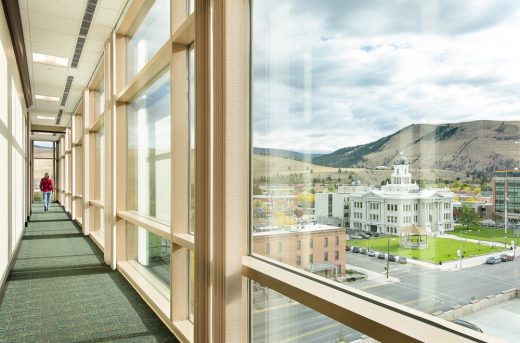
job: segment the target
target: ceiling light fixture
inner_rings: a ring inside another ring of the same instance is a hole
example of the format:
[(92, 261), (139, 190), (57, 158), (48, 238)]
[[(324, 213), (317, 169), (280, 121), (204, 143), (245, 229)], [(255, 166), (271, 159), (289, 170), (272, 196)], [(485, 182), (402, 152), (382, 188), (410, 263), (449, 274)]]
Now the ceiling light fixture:
[(33, 53), (33, 62), (52, 65), (64, 67), (67, 67), (70, 59), (66, 58), (53, 56), (37, 53)]
[(50, 101), (59, 102), (60, 97), (51, 96), (39, 95), (35, 95), (35, 99), (38, 100)]
[(39, 119), (44, 120), (55, 120), (55, 117), (43, 116), (38, 116), (35, 118)]

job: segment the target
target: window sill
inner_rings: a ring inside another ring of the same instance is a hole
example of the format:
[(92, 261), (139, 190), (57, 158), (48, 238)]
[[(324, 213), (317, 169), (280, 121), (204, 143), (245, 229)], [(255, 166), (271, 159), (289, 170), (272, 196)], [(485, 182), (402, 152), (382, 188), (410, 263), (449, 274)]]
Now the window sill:
[(325, 279), (317, 279), (314, 274), (264, 258), (256, 258), (252, 256), (243, 256), (242, 261), (242, 275), (274, 290), (337, 321), (380, 341), (405, 342), (424, 342), (428, 341), (439, 342), (445, 341), (491, 342), (497, 339), (419, 311), (404, 306), (348, 286)]

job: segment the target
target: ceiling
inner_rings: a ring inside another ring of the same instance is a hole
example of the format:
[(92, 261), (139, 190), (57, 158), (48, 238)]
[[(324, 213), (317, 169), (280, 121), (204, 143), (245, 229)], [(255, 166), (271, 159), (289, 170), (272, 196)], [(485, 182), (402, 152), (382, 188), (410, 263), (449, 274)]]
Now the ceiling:
[[(28, 66), (33, 96), (40, 95), (59, 97), (59, 102), (33, 99), (34, 104), (28, 109), (32, 125), (39, 125), (66, 126), (81, 99), (82, 92), (86, 87), (101, 57), (104, 45), (122, 12), (127, 0), (19, 0), (20, 12), (28, 61)], [(37, 53), (70, 59), (67, 66), (63, 67), (33, 62), (33, 53)], [(77, 37), (86, 37), (77, 68), (71, 67), (78, 41), (83, 39)], [(87, 9), (94, 10), (91, 24), (86, 35), (84, 28), (81, 33), (83, 19), (88, 18)], [(68, 78), (70, 84), (70, 76), (73, 77), (68, 96), (62, 107), (62, 99)], [(58, 123), (57, 120), (60, 110), (64, 110)], [(52, 117), (53, 120), (37, 118), (37, 116), (44, 117)]]

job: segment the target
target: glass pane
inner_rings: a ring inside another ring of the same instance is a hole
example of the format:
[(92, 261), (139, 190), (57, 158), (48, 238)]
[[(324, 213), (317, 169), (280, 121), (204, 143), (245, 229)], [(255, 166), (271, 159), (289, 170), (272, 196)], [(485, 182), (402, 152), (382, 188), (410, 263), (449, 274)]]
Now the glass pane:
[(105, 175), (105, 144), (104, 125), (97, 132), (95, 136), (95, 147), (94, 178), (95, 182), (94, 193), (94, 200), (100, 200), (104, 205), (105, 195), (105, 189), (104, 185)]
[(170, 37), (170, 0), (155, 0), (142, 20), (138, 25), (137, 29), (131, 38), (127, 42), (127, 48), (126, 52), (127, 56), (127, 81), (130, 81), (144, 66)]
[(127, 106), (128, 133), (127, 168), (127, 209), (158, 219), (163, 222), (169, 223), (171, 210), (170, 163), (170, 76), (168, 69), (162, 76), (143, 92), (141, 96)]
[(189, 232), (194, 234), (195, 226), (195, 55), (194, 48), (192, 45), (189, 50), (188, 61), (189, 70), (188, 74), (189, 78), (189, 142), (190, 147), (189, 160), (189, 177), (190, 181), (189, 196)]
[(367, 339), (367, 342), (375, 342), (372, 340), (368, 340), (366, 336), (338, 322), (256, 282), (251, 281), (251, 286), (252, 298), (251, 302), (252, 334), (252, 341), (256, 343), (269, 342), (287, 342), (304, 343), (327, 342), (333, 343), (352, 342), (365, 342), (361, 338)]
[(195, 291), (194, 270), (194, 266), (195, 260), (194, 262), (195, 255), (193, 251), (189, 251), (189, 320), (193, 322), (194, 320), (194, 301)]
[(136, 261), (155, 277), (170, 288), (171, 270), (170, 266), (171, 256), (171, 242), (142, 228), (127, 222), (127, 259)]
[(98, 87), (95, 91), (94, 93), (94, 97), (95, 115), (97, 116), (104, 112), (105, 104), (105, 93), (104, 84), (105, 80), (103, 75), (100, 81)]
[[(252, 2), (252, 103), (251, 236), (252, 252), (367, 291), (413, 308), (449, 319), (454, 308), (484, 301), (489, 294), (499, 294), (519, 285), (516, 262), (506, 262), (514, 258), (520, 234), (520, 173), (516, 170), (520, 156), (518, 142), (520, 98), (509, 93), (519, 85), (520, 51), (516, 47), (516, 38), (520, 33), (520, 3), (505, 2), (500, 6), (491, 3), (466, 1), (434, 2), (416, 0), (354, 1), (267, 0)], [(512, 329), (499, 330), (480, 318), (462, 316), (458, 311), (457, 319), (470, 319), (493, 335), (513, 341)], [(502, 309), (497, 305), (493, 310), (496, 316)]]

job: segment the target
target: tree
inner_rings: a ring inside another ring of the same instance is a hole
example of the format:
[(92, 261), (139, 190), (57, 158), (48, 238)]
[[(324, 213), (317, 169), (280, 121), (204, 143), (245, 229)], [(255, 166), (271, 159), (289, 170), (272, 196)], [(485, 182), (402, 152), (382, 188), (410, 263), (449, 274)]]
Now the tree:
[(480, 218), (478, 214), (470, 205), (466, 204), (464, 204), (460, 211), (459, 218), (459, 222), (467, 227), (465, 228), (468, 229), (470, 225), (475, 225), (479, 223)]

